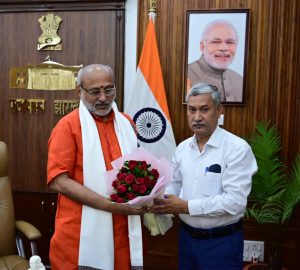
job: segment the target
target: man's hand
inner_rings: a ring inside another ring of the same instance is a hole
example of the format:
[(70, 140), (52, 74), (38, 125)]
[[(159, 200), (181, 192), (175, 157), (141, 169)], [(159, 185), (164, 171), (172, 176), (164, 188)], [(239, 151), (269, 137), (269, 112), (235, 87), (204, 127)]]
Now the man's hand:
[(189, 214), (188, 206), (188, 202), (179, 198), (178, 196), (174, 195), (164, 195), (164, 198), (160, 199), (154, 199), (154, 205), (149, 207), (148, 206), (148, 211), (153, 213), (160, 214)]
[(113, 203), (108, 199), (98, 194), (68, 177), (67, 173), (62, 173), (55, 178), (50, 184), (51, 190), (60, 193), (77, 202), (81, 204), (86, 205), (92, 208), (117, 214), (128, 215), (141, 215), (145, 213), (146, 209), (142, 207), (138, 207), (126, 204), (121, 204)]
[(144, 207), (135, 206), (127, 204), (123, 204), (113, 203), (110, 202), (110, 206), (108, 210), (110, 212), (115, 214), (128, 215), (141, 215), (145, 213), (146, 212), (146, 208)]

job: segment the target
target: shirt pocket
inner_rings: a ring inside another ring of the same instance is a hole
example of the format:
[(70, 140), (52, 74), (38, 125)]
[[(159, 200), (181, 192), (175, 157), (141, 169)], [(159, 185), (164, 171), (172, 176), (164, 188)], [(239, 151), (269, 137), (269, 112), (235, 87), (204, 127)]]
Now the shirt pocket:
[(221, 174), (219, 173), (207, 172), (203, 179), (201, 190), (201, 193), (205, 195), (210, 196), (217, 195), (221, 193)]

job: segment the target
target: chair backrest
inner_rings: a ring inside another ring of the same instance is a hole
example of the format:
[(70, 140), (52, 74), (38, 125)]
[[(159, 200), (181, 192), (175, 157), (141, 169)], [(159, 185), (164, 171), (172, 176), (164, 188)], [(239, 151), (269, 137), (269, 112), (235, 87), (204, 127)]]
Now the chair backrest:
[(13, 200), (8, 170), (8, 151), (7, 146), (4, 142), (0, 141), (0, 256), (12, 255), (17, 253), (15, 241), (15, 222)]

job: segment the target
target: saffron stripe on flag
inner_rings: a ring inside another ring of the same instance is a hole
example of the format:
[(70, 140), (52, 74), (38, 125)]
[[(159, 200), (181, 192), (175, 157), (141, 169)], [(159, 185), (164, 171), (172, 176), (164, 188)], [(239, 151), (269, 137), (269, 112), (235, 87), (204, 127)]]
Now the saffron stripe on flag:
[(148, 85), (164, 113), (171, 123), (169, 113), (163, 80), (162, 73), (157, 44), (154, 26), (152, 19), (150, 17), (145, 38), (144, 45), (140, 59), (139, 67), (143, 74), (146, 81), (147, 81)]
[(125, 112), (131, 116), (135, 122), (137, 128), (139, 144), (158, 157), (164, 156), (170, 161), (176, 147), (176, 144), (171, 124), (162, 74), (154, 26), (152, 19), (150, 17), (148, 25), (143, 48), (136, 74), (133, 90), (129, 94), (128, 101), (126, 105)]

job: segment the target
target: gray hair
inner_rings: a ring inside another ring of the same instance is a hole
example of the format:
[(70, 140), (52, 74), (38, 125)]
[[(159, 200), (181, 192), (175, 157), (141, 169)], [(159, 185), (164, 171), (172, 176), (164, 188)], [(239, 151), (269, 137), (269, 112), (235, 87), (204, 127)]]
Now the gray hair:
[(82, 82), (82, 78), (89, 73), (93, 72), (95, 70), (106, 70), (106, 71), (111, 73), (113, 77), (114, 82), (115, 80), (114, 73), (111, 67), (107, 65), (101, 64), (92, 64), (85, 66), (80, 69), (77, 75), (76, 82), (77, 85), (80, 86)]
[(192, 96), (196, 96), (201, 94), (210, 93), (213, 101), (216, 106), (219, 106), (221, 103), (221, 97), (220, 92), (219, 92), (217, 87), (213, 85), (205, 83), (198, 83), (194, 85), (193, 85), (186, 95), (186, 102), (188, 102), (188, 98)]
[(208, 34), (211, 30), (213, 28), (218, 25), (224, 25), (229, 27), (234, 31), (236, 38), (236, 42), (238, 42), (239, 38), (238, 33), (236, 29), (230, 21), (223, 19), (219, 19), (221, 20), (215, 20), (207, 24), (204, 29), (202, 33), (201, 40), (201, 41), (205, 41)]

